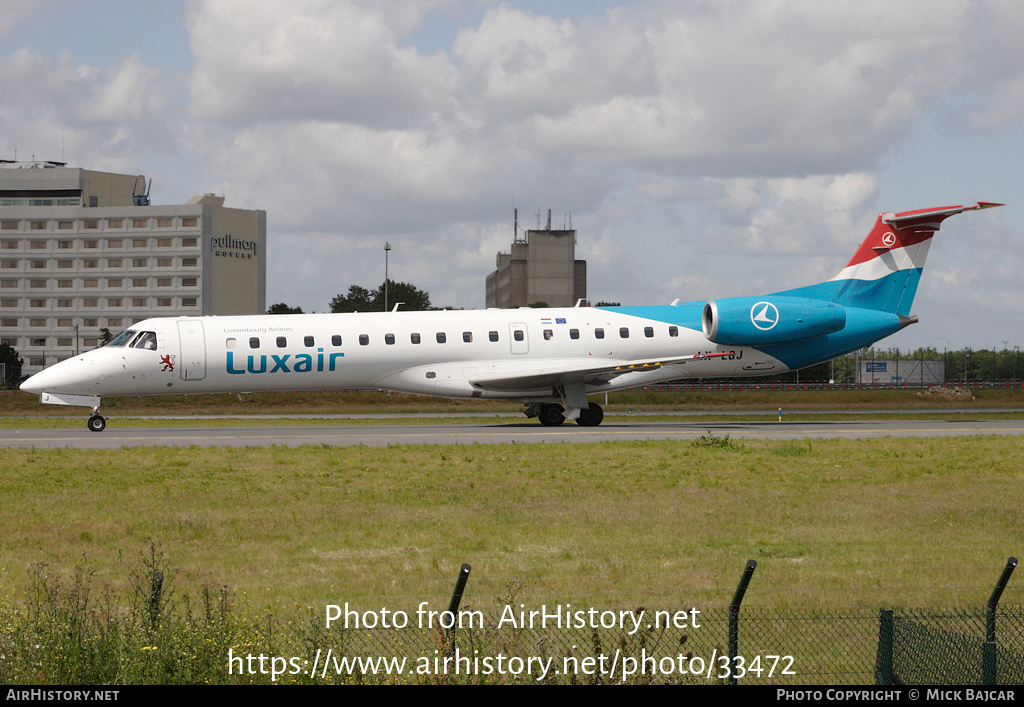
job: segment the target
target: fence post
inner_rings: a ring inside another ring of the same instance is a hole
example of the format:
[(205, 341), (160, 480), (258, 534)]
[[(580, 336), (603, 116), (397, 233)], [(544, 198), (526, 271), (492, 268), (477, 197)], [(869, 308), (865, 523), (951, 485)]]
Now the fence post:
[(877, 685), (892, 685), (897, 684), (894, 673), (893, 664), (894, 614), (893, 609), (881, 609), (880, 614), (879, 640), (876, 661), (875, 677)]
[(740, 606), (746, 590), (757, 564), (755, 560), (751, 559), (746, 564), (744, 571), (729, 608), (728, 629), (729, 673), (728, 683), (733, 685), (738, 684), (733, 671), (736, 664), (736, 658), (738, 654), (738, 627)]
[(990, 685), (997, 685), (997, 655), (996, 632), (996, 611), (999, 600), (1004, 589), (1017, 564), (1017, 558), (1010, 557), (986, 605), (986, 636), (983, 651), (983, 684)]
[(461, 566), (452, 595), (448, 609), (448, 614), (450, 617), (451, 625), (445, 629), (446, 635), (446, 640), (450, 649), (454, 649), (454, 639), (456, 619), (464, 590), (472, 567), (467, 563), (461, 564)]

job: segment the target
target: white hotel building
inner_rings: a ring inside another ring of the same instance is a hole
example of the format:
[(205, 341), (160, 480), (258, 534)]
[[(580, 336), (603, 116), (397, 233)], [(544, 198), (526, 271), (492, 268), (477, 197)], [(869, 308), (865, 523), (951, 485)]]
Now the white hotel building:
[(140, 320), (160, 316), (184, 316), (257, 314), (265, 311), (266, 211), (224, 208), (224, 198), (207, 193), (181, 205), (150, 205), (143, 177), (88, 171), (50, 162), (14, 163), (0, 161), (0, 341), (16, 349), (24, 361), (23, 374), (28, 374), (100, 344), (105, 329), (113, 335)]

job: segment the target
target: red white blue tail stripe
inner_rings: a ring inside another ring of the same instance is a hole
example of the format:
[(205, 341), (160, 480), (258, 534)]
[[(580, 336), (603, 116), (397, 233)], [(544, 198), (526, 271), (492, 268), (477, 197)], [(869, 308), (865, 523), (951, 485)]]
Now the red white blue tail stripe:
[(871, 232), (843, 270), (830, 281), (781, 294), (797, 294), (824, 299), (849, 307), (857, 307), (908, 316), (911, 308), (931, 242), (932, 237), (946, 218), (965, 211), (982, 209), (1001, 205), (991, 202), (980, 202), (972, 206), (951, 206), (879, 215)]

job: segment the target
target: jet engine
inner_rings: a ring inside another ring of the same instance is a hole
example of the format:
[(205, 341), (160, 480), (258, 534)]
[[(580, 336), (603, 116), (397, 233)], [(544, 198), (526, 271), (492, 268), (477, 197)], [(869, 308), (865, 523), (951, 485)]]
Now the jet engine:
[(706, 303), (703, 309), (702, 324), (705, 336), (711, 341), (718, 344), (746, 346), (758, 346), (797, 341), (825, 335), (842, 330), (846, 323), (846, 312), (842, 306), (828, 301), (796, 297), (770, 295), (765, 297), (747, 297), (722, 299)]

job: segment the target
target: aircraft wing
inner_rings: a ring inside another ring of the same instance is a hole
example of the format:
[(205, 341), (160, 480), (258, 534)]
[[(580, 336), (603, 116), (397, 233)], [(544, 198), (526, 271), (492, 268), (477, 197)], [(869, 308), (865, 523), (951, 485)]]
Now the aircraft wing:
[(689, 361), (713, 358), (730, 355), (726, 353), (696, 354), (677, 357), (613, 363), (590, 362), (578, 364), (560, 365), (552, 361), (550, 366), (522, 371), (478, 374), (468, 380), (473, 387), (485, 390), (506, 392), (525, 391), (534, 391), (545, 388), (551, 388), (574, 383), (583, 383), (589, 385), (602, 385), (623, 374), (648, 371), (667, 366), (683, 364)]

